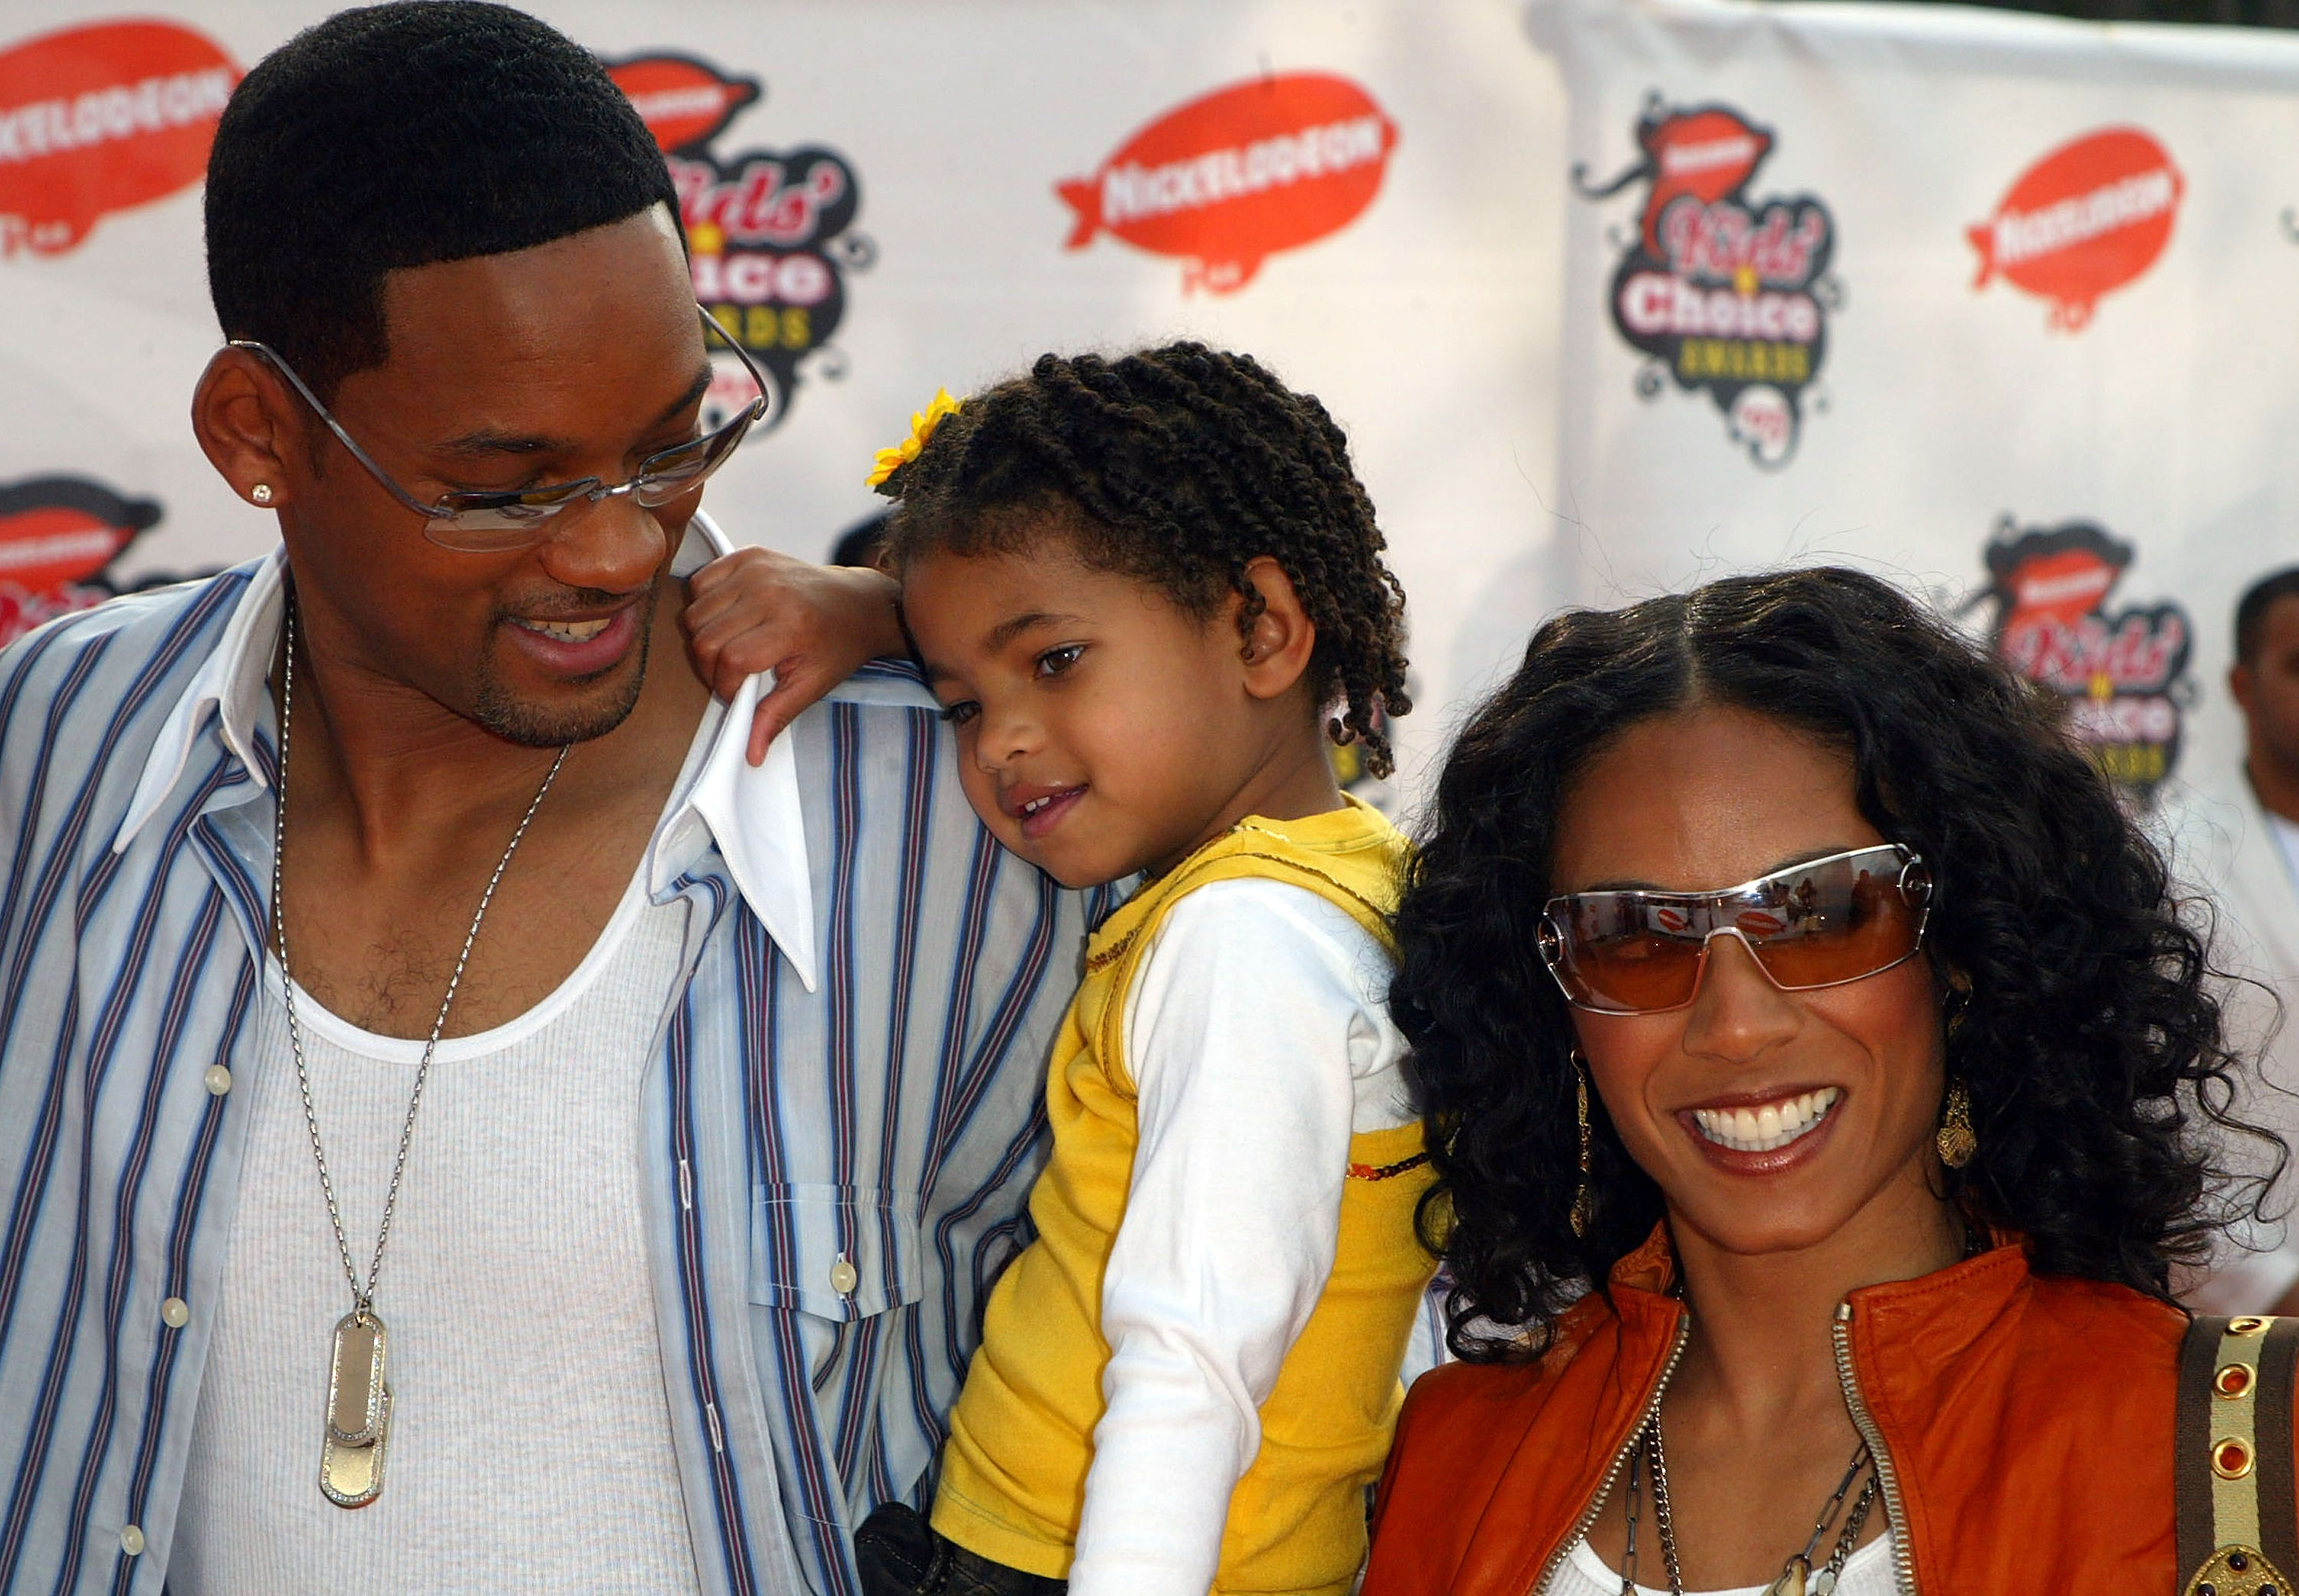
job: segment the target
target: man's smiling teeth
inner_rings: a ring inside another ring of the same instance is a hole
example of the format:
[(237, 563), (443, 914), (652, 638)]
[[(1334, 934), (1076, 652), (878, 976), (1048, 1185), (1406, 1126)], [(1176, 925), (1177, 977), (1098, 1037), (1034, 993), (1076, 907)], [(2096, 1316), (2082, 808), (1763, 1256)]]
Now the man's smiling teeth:
[(1840, 1097), (1839, 1089), (1830, 1087), (1754, 1109), (1694, 1109), (1691, 1115), (1704, 1137), (1733, 1151), (1754, 1153), (1775, 1150), (1797, 1140), (1814, 1128)]
[(592, 640), (606, 630), (613, 616), (592, 620), (553, 623), (537, 620), (519, 620), (516, 624), (554, 641), (569, 643), (577, 643)]

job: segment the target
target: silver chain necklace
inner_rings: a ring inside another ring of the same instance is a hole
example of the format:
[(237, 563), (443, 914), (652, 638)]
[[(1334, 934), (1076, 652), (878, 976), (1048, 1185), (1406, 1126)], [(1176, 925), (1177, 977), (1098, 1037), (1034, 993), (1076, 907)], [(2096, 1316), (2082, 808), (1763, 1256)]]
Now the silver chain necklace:
[[(1807, 1543), (1786, 1562), (1780, 1575), (1764, 1588), (1764, 1596), (1831, 1596), (1872, 1510), (1880, 1489), (1880, 1477), (1871, 1467), (1871, 1453), (1864, 1441), (1858, 1445), (1839, 1485), (1822, 1510)], [(1640, 1476), (1649, 1474), (1652, 1501), (1669, 1592), (1683, 1596), (1684, 1591), (1673, 1528), (1659, 1416), (1656, 1413), (1630, 1464), (1625, 1501), (1626, 1541), (1622, 1577), (1623, 1596), (1632, 1596), (1637, 1589), (1637, 1540)], [(1865, 1470), (1868, 1477), (1837, 1536), (1831, 1555), (1816, 1571), (1813, 1563), (1855, 1483)]]
[(286, 608), (271, 903), (276, 952), (280, 964), (289, 1039), (320, 1183), (354, 1306), (336, 1326), (319, 1483), (327, 1500), (349, 1509), (374, 1501), (381, 1493), (393, 1396), (386, 1382), (388, 1332), (373, 1308), (373, 1299), (420, 1103), (433, 1058), (487, 908), (507, 867), (571, 749), (562, 746), (493, 872), (471, 922), (422, 1054), (397, 1145), (378, 1235), (363, 1286), (353, 1259), (322, 1145), (295, 1001), (289, 960), (283, 884), (295, 642), (295, 605), (291, 595)]

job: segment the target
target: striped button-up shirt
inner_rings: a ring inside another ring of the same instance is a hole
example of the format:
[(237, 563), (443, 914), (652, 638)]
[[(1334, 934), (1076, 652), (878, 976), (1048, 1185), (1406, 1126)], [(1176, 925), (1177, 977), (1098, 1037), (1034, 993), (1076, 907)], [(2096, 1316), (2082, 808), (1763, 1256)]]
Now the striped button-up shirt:
[[(1101, 896), (1065, 892), (998, 848), (967, 809), (933, 702), (905, 667), (869, 666), (786, 730), (763, 770), (743, 763), (747, 690), (653, 838), (643, 865), (656, 902), (687, 906), (681, 964), (642, 1088), (646, 1233), (679, 1470), (704, 1588), (716, 1592), (854, 1592), (850, 1529), (876, 1501), (922, 1496), (975, 1338), (981, 1295), (1017, 1245), (1029, 1186), (1042, 1159), (1042, 1065)], [(264, 990), (275, 746), (263, 676), (279, 633), (278, 556), (206, 582), (122, 600), (46, 626), (0, 655), (0, 1591), (162, 1592), (242, 1162), (251, 1071), (278, 1066), (277, 992)]]

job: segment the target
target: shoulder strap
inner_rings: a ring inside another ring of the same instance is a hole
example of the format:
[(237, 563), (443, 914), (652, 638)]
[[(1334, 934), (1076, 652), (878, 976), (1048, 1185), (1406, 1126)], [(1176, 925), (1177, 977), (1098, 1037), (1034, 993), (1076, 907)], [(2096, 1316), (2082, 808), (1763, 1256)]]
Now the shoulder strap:
[(2294, 1596), (2289, 1571), (2299, 1568), (2299, 1473), (2295, 1472), (2293, 1418), (2295, 1356), (2299, 1354), (2299, 1318), (2197, 1317), (2190, 1324), (2180, 1351), (2175, 1425), (2175, 1494), (2182, 1596)]

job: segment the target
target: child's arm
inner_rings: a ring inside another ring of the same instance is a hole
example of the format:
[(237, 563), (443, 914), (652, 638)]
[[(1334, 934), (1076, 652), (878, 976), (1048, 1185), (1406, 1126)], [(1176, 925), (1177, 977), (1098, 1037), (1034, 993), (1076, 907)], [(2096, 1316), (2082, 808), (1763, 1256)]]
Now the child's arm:
[(867, 659), (909, 653), (894, 608), (895, 584), (881, 572), (861, 567), (821, 566), (759, 547), (745, 547), (713, 561), (689, 577), (689, 601), (681, 617), (696, 672), (721, 699), (730, 698), (747, 677), (771, 670), (775, 685), (758, 703), (749, 742), (749, 762), (759, 765), (774, 735)]
[[(1323, 1292), (1336, 1254), (1339, 1213), (1359, 1075), (1391, 1064), (1401, 1045), (1365, 988), (1372, 942), (1344, 913), (1299, 888), (1256, 880), (1219, 883), (1195, 891), (1169, 914), (1130, 995), (1125, 1061), (1138, 1089), (1141, 1137), (1126, 1212), (1105, 1275), (1102, 1327), (1111, 1351), (1070, 1584), (1074, 1596), (1203, 1596), (1215, 1577), (1232, 1492), (1260, 1447), (1258, 1410)], [(1401, 1104), (1389, 1123), (1411, 1118)]]

